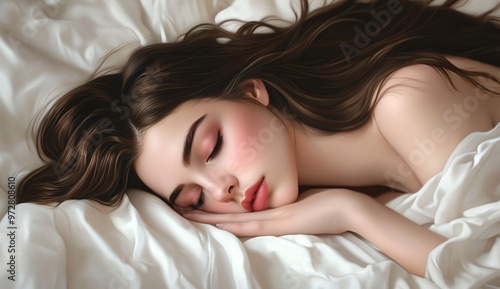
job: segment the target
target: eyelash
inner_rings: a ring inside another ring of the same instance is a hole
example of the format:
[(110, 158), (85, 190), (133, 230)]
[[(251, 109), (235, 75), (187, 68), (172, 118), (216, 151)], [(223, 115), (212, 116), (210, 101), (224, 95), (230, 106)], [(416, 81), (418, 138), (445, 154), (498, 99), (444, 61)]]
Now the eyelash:
[(197, 204), (196, 204), (191, 208), (194, 210), (198, 209), (203, 205), (204, 201), (204, 195), (203, 190), (200, 190), (200, 196), (198, 200)]
[[(217, 135), (217, 141), (215, 144), (214, 148), (208, 157), (207, 161), (208, 161), (216, 157), (219, 153), (222, 146), (223, 139), (222, 136), (218, 130)], [(199, 209), (202, 205), (203, 207), (203, 202), (205, 198), (205, 193), (204, 195), (203, 190), (201, 190), (200, 193), (200, 198), (198, 199), (198, 203), (195, 203), (197, 204), (193, 206), (193, 210)]]
[(219, 153), (223, 143), (223, 137), (218, 130), (217, 136), (217, 140), (213, 150), (209, 156), (207, 160), (208, 161), (216, 157)]
[[(217, 140), (212, 152), (211, 153), (208, 158), (207, 161), (208, 161), (216, 157), (219, 153), (222, 146), (223, 141), (223, 137), (218, 130), (217, 136)], [(198, 209), (203, 205), (204, 201), (204, 193), (202, 189), (200, 192), (200, 195), (197, 204), (196, 204), (191, 208), (194, 210)]]

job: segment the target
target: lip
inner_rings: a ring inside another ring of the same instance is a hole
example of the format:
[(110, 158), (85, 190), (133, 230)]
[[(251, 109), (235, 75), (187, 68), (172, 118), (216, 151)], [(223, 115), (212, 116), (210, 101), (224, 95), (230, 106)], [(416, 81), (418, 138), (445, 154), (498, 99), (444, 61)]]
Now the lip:
[(250, 212), (263, 210), (267, 201), (268, 193), (268, 189), (266, 181), (265, 183), (265, 178), (264, 177), (245, 191), (245, 197), (241, 204), (243, 208)]

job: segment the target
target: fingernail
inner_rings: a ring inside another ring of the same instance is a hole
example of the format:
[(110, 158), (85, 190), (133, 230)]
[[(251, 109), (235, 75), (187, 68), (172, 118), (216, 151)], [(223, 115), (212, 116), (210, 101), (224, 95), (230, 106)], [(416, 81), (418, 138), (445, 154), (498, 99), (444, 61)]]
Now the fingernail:
[(216, 227), (220, 229), (223, 229), (224, 228), (224, 224), (216, 224)]

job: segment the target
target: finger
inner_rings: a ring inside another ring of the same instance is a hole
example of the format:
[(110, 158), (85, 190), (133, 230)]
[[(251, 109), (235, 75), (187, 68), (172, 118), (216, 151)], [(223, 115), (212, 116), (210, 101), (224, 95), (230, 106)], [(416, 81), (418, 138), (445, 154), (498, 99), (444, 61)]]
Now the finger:
[(255, 221), (251, 222), (231, 223), (227, 223), (215, 224), (220, 229), (222, 229), (232, 233), (237, 236), (242, 237), (250, 237), (275, 234), (277, 232), (269, 232), (269, 229), (266, 230), (266, 226), (263, 223), (263, 221)]
[(218, 214), (202, 212), (190, 213), (184, 214), (183, 216), (188, 219), (192, 221), (211, 224), (230, 223), (236, 223), (256, 221), (263, 221), (272, 219), (276, 218), (276, 214), (269, 211), (262, 211), (260, 212), (245, 213), (231, 214)]
[(287, 234), (291, 234), (295, 233), (292, 227), (286, 226), (280, 222), (276, 222), (275, 220), (269, 220), (265, 221), (257, 221), (234, 223), (225, 223), (215, 224), (219, 228), (228, 231), (239, 237), (250, 237), (267, 235), (270, 236), (279, 236)]

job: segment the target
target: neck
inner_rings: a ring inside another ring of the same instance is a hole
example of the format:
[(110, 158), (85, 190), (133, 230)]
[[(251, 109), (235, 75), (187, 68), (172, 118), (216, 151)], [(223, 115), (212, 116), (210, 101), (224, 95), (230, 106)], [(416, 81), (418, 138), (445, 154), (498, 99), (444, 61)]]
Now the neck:
[(287, 128), (294, 144), (295, 156), (299, 186), (352, 187), (383, 186), (391, 186), (396, 189), (406, 191), (404, 184), (388, 185), (385, 175), (399, 160), (375, 127), (372, 121), (368, 123), (355, 131), (329, 134), (323, 134), (312, 129), (295, 123), (290, 123)]

